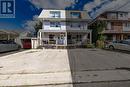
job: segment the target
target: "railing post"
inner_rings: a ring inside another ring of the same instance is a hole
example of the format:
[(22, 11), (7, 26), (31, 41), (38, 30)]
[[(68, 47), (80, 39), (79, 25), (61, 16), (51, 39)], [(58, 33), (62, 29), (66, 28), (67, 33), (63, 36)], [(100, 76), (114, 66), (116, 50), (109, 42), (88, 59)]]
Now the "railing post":
[(121, 40), (125, 39), (124, 38), (124, 35), (122, 33), (121, 35)]
[(42, 44), (42, 32), (39, 32), (40, 42), (40, 47)]
[(65, 37), (65, 43), (67, 47), (67, 31), (65, 34), (66, 39)]

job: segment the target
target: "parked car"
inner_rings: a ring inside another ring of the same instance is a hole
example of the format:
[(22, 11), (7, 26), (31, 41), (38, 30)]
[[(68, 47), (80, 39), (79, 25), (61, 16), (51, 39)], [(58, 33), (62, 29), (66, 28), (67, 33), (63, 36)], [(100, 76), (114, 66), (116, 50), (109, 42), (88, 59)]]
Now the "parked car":
[(9, 51), (18, 50), (20, 49), (20, 45), (19, 45), (13, 41), (1, 40), (0, 41), (0, 52), (5, 52)]
[(112, 50), (117, 49), (121, 50), (125, 50), (130, 51), (130, 40), (123, 40), (119, 41), (114, 41), (107, 44), (106, 47)]

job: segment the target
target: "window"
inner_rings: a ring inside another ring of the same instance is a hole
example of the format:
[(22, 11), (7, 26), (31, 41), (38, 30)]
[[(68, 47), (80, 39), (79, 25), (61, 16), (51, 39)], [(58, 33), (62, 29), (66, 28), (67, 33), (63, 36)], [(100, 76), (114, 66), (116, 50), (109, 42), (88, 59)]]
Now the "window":
[(61, 14), (60, 15), (60, 11), (50, 11), (50, 16), (53, 18), (60, 18)]
[(81, 13), (79, 12), (71, 12), (71, 17), (74, 18), (81, 18)]
[(69, 26), (76, 28), (80, 28), (81, 26), (81, 24), (79, 23), (71, 23), (71, 25)]
[(130, 22), (128, 23), (125, 24), (126, 27), (130, 27)]
[(61, 27), (61, 26), (60, 22), (50, 22), (50, 27)]
[(130, 43), (127, 41), (122, 41), (122, 44), (125, 44), (129, 45)]
[(107, 18), (113, 19), (117, 19), (117, 14), (115, 13), (108, 13), (107, 16)]
[(123, 17), (123, 14), (120, 14), (120, 17)]

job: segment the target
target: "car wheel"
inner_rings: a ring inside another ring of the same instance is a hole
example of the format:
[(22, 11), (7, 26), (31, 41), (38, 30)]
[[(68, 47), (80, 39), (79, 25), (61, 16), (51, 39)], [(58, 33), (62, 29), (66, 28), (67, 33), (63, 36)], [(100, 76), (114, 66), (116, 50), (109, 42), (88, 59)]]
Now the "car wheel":
[(114, 50), (114, 46), (109, 46), (110, 51), (111, 50)]

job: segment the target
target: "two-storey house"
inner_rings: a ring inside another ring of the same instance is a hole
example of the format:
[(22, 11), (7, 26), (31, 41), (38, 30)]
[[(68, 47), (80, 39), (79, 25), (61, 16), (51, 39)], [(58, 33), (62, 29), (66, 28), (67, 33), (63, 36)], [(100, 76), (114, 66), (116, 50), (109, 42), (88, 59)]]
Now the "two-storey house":
[(98, 20), (106, 21), (107, 24), (105, 29), (102, 33), (106, 36), (106, 40), (119, 40), (130, 39), (130, 16), (129, 12), (119, 11), (110, 11), (106, 12), (100, 15), (97, 19)]
[(68, 10), (46, 10), (44, 9), (39, 16), (40, 19), (42, 19), (43, 23), (42, 29), (39, 30), (38, 37), (40, 40), (40, 45), (47, 46), (45, 45), (62, 46), (69, 46), (84, 45), (88, 43), (91, 43), (91, 30), (88, 30), (87, 26), (90, 19), (86, 11), (82, 11)]

